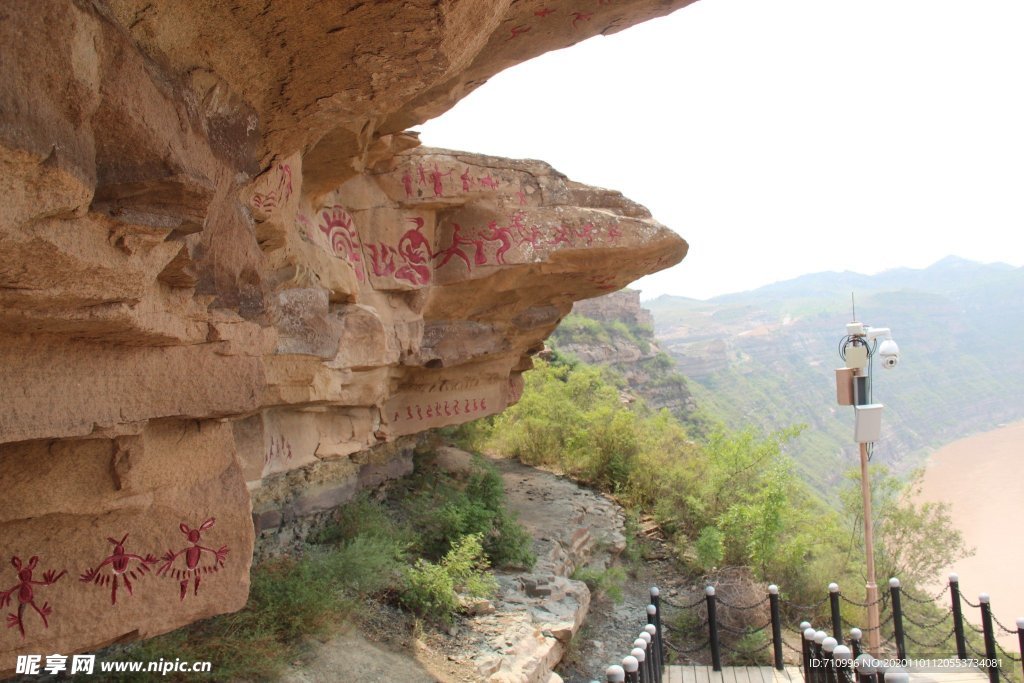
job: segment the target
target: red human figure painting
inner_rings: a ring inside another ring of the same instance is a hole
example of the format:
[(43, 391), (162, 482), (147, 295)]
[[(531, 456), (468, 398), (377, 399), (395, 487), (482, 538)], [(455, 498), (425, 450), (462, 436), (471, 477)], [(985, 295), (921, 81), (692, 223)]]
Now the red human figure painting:
[(395, 271), (395, 278), (410, 282), (415, 285), (425, 285), (429, 283), (431, 278), (431, 271), (429, 263), (433, 256), (430, 243), (423, 234), (424, 219), (419, 216), (407, 219), (416, 226), (403, 234), (398, 243), (398, 253), (406, 262)]
[(537, 225), (530, 226), (528, 233), (526, 226), (519, 227), (517, 231), (520, 237), (519, 244), (529, 243), (534, 247), (538, 246), (543, 234)]
[(572, 13), (573, 18), (572, 23), (573, 28), (577, 28), (577, 23), (580, 21), (588, 21), (592, 18), (593, 14), (578, 11)]
[(468, 166), (463, 173), (459, 176), (461, 180), (463, 192), (469, 192), (471, 189), (471, 184), (473, 180), (470, 174), (470, 169)]
[(427, 185), (426, 171), (422, 164), (417, 164), (418, 179), (417, 180), (418, 184), (423, 185)]
[[(201, 533), (213, 527), (216, 519), (212, 517), (206, 520), (198, 527), (193, 529), (183, 522), (178, 526), (190, 545), (177, 551), (168, 550), (162, 558), (163, 564), (156, 570), (157, 576), (172, 576), (179, 580), (180, 600), (185, 599), (190, 578), (194, 578), (194, 586), (193, 595), (197, 595), (202, 575), (216, 572), (224, 565), (226, 556), (230, 549), (225, 545), (216, 550), (200, 545)], [(204, 552), (212, 555), (209, 563), (203, 565)], [(174, 567), (179, 557), (184, 559), (183, 565)]]
[(430, 177), (432, 184), (434, 195), (436, 197), (444, 196), (443, 178), (452, 174), (453, 170), (443, 173), (440, 172), (436, 164), (435, 164), (434, 169), (430, 171)]
[(403, 174), (401, 178), (405, 193), (406, 198), (414, 196), (413, 187), (413, 179), (410, 172), (407, 168)]
[(478, 180), (481, 186), (491, 188), (489, 189), (496, 190), (499, 184), (497, 179), (493, 178), (488, 172), (488, 175)]
[(497, 241), (499, 245), (495, 253), (495, 262), (501, 265), (505, 263), (504, 255), (511, 247), (512, 236), (510, 227), (506, 226), (499, 226), (496, 221), (491, 221), (488, 226), (492, 232), (485, 236), (488, 241)]
[(39, 561), (39, 556), (32, 556), (25, 565), (18, 556), (12, 556), (11, 563), (17, 572), (18, 582), (9, 589), (0, 593), (0, 607), (7, 607), (11, 602), (12, 597), (17, 591), (18, 607), (17, 613), (8, 613), (7, 618), (8, 629), (17, 626), (22, 638), (26, 637), (24, 619), (26, 608), (31, 607), (41, 618), (44, 628), (48, 628), (48, 617), (52, 612), (52, 607), (45, 600), (41, 607), (36, 604), (36, 587), (50, 586), (66, 574), (66, 569), (56, 574), (54, 570), (49, 570), (43, 573), (42, 581), (32, 578)]
[(555, 236), (548, 242), (551, 244), (564, 244), (572, 246), (574, 242), (575, 232), (570, 226), (561, 225), (555, 228)]
[(622, 232), (618, 230), (617, 226), (608, 226), (607, 232), (608, 240), (613, 243), (617, 243), (622, 236)]
[(549, 15), (556, 12), (557, 10), (543, 7), (534, 11), (534, 15), (541, 18), (545, 18)]
[(532, 27), (521, 25), (511, 28), (510, 34), (506, 41), (507, 42), (518, 37), (530, 31)]
[[(133, 589), (132, 580), (136, 581), (150, 571), (152, 565), (157, 562), (157, 558), (151, 554), (144, 556), (126, 552), (125, 545), (128, 536), (127, 532), (119, 541), (111, 537), (106, 538), (114, 547), (114, 551), (96, 567), (92, 568), (81, 574), (79, 580), (86, 583), (90, 582), (102, 586), (111, 585), (111, 604), (116, 604), (119, 582), (123, 582), (129, 595), (133, 595)], [(109, 565), (110, 573), (99, 571)]]
[(584, 240), (585, 240), (588, 246), (592, 245), (593, 243), (595, 227), (592, 223), (586, 223), (577, 233), (577, 235)]
[(354, 226), (352, 218), (342, 206), (336, 205), (321, 213), (321, 219), (318, 228), (327, 238), (335, 255), (345, 258), (354, 269), (358, 281), (363, 282), (365, 277), (358, 234)]
[(435, 254), (433, 257), (444, 256), (437, 266), (438, 270), (443, 267), (454, 257), (460, 258), (466, 265), (468, 270), (472, 270), (472, 265), (467, 254), (460, 248), (464, 245), (474, 244), (473, 240), (462, 237), (461, 233), (462, 227), (457, 223), (453, 223), (453, 230), (452, 239), (449, 247)]

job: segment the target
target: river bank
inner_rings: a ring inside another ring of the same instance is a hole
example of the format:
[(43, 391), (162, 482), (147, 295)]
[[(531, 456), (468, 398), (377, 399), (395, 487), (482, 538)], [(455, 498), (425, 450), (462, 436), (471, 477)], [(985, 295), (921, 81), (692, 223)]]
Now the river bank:
[[(947, 444), (929, 457), (918, 501), (946, 501), (951, 504), (954, 523), (964, 536), (965, 545), (975, 548), (975, 555), (958, 561), (946, 571), (958, 573), (965, 597), (976, 603), (980, 592), (990, 593), (994, 615), (1004, 624), (1013, 629), (1017, 617), (1024, 616), (1024, 585), (1019, 567), (1024, 566), (1024, 544), (1020, 540), (1019, 513), (1024, 497), (1024, 478), (1019, 474), (1024, 461), (1024, 420)], [(999, 643), (1011, 652), (1019, 649), (1016, 636), (1003, 635)], [(979, 623), (981, 618), (969, 610), (971, 621)]]

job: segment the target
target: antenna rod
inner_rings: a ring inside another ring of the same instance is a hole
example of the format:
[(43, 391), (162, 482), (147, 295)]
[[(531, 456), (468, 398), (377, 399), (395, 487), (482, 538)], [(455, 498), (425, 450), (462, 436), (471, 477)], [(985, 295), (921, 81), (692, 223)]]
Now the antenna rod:
[(856, 322), (857, 320), (856, 316), (855, 305), (854, 292), (851, 291), (851, 299), (852, 317), (853, 315), (852, 320)]

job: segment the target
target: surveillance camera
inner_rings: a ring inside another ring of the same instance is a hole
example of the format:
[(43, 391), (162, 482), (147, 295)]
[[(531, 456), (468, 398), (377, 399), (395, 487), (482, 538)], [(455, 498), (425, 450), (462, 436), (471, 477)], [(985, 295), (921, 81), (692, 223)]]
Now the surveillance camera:
[(883, 367), (889, 369), (893, 368), (899, 363), (899, 348), (895, 341), (891, 339), (885, 339), (880, 344), (878, 350)]

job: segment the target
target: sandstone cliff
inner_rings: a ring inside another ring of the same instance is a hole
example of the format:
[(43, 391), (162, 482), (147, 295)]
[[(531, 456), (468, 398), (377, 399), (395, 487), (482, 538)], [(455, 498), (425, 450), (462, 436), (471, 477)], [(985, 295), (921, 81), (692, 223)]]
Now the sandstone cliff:
[(688, 2), (643, 0), (535, 3), (413, 0), (404, 3), (67, 1), (24, 1), (5, 4), (0, 27), (0, 358), (0, 467), (4, 484), (0, 547), (12, 566), (0, 573), (0, 604), (11, 612), (0, 638), (0, 655), (93, 649), (124, 638), (145, 637), (245, 604), (256, 523), (265, 533), (335, 504), (404, 468), (403, 436), (497, 412), (517, 399), (531, 356), (575, 301), (615, 289), (683, 258), (686, 243), (618, 193), (575, 184), (544, 164), (422, 148), (404, 128), (439, 114), (494, 73), (531, 56), (672, 11)]

